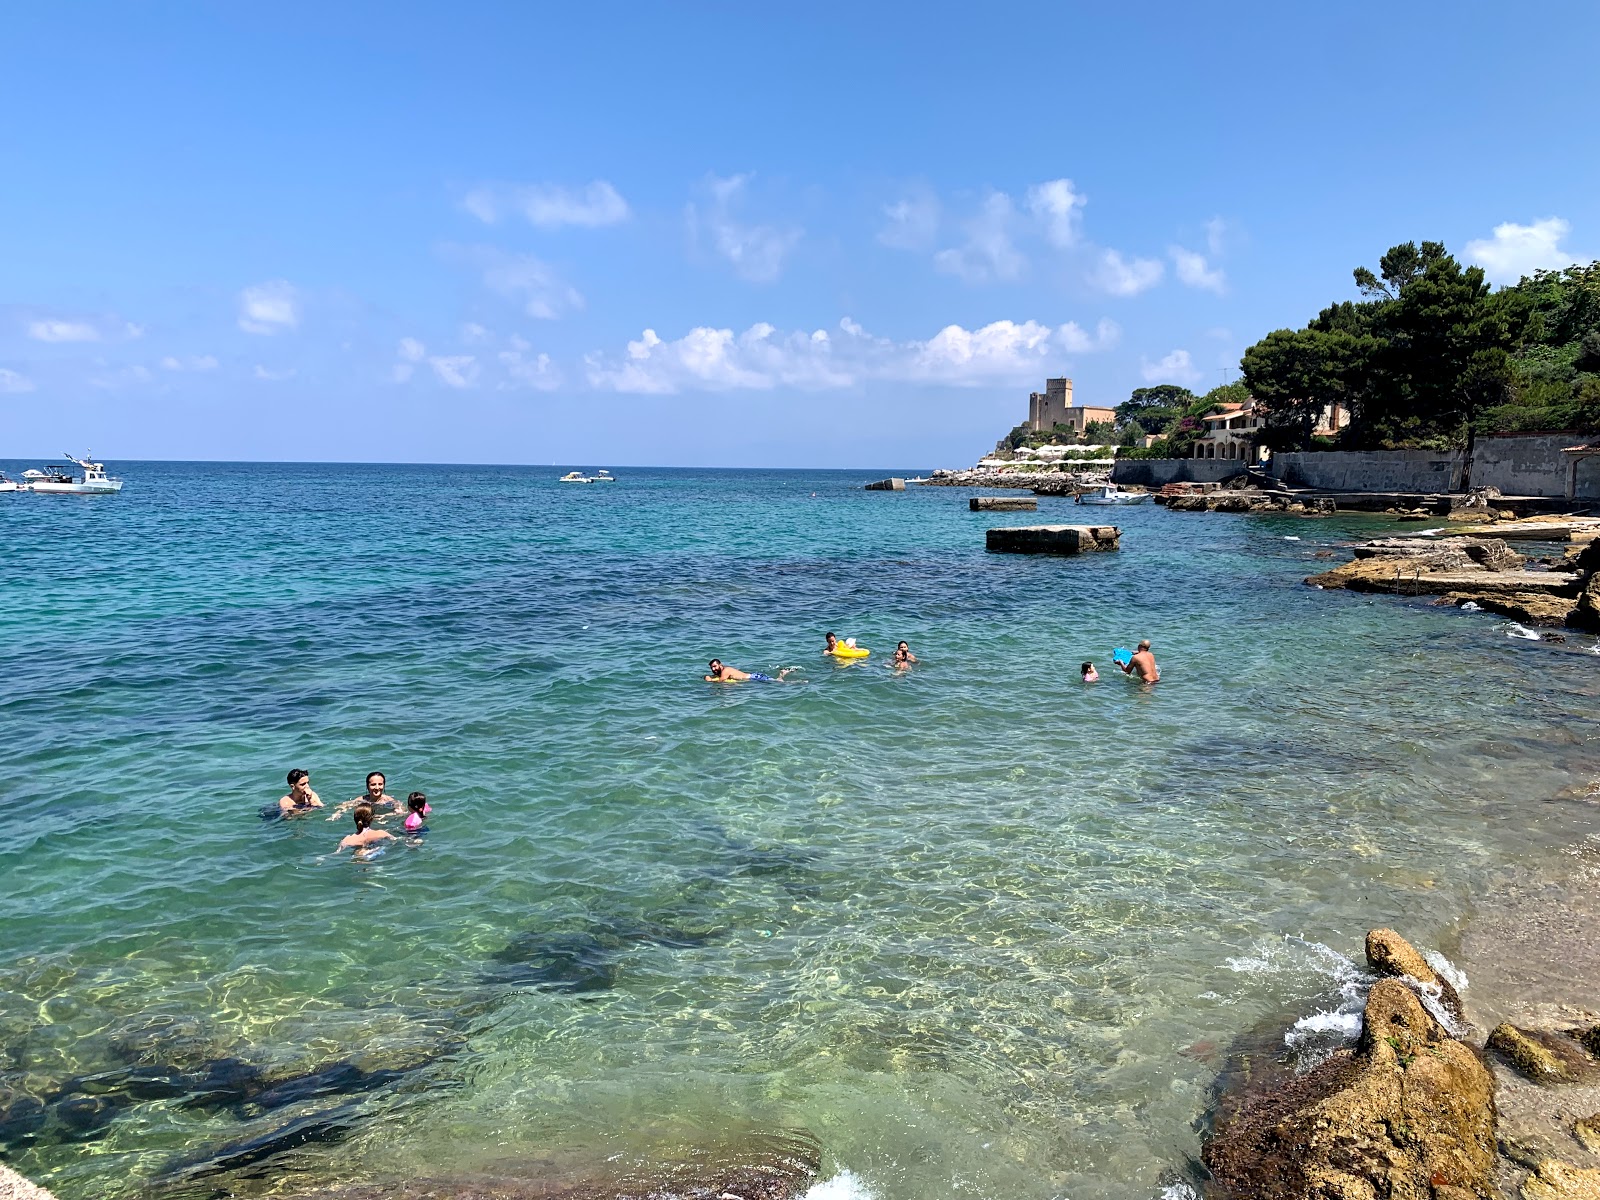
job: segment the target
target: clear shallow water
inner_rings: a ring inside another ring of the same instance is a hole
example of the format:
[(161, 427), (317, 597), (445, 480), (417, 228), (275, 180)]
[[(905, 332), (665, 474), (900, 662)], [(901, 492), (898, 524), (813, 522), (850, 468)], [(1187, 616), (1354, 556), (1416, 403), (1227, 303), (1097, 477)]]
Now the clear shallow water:
[[(1392, 922), (1423, 943), (1442, 937), (1518, 862), (1550, 854), (1587, 830), (1587, 810), (1550, 798), (1598, 769), (1600, 662), (1587, 638), (1560, 645), (1511, 638), (1499, 619), (1303, 587), (1318, 548), (1377, 524), (1121, 510), (1122, 552), (1068, 561), (985, 555), (990, 524), (1104, 518), (1051, 498), (1034, 514), (968, 514), (963, 490), (858, 491), (874, 473), (628, 471), (610, 488), (556, 486), (561, 469), (130, 464), (118, 498), (1, 497), (0, 720), (7, 838), (0, 845), (0, 1097), (48, 1096), (71, 1076), (157, 1064), (188, 1071), (236, 1058), (283, 1079), (345, 1061), (384, 1074), (352, 1097), (305, 1097), (266, 1111), (143, 1099), (76, 1133), (59, 1115), (12, 1159), (64, 1196), (132, 1196), (174, 1164), (338, 1104), (367, 1121), (339, 1147), (305, 1147), (298, 1181), (388, 1177), (546, 1155), (576, 1163), (753, 1133), (805, 1130), (879, 1200), (934, 1196), (1147, 1200), (1186, 1165), (1222, 1045), (1261, 1019), (1337, 1008), (1365, 929)], [(291, 766), (306, 766), (330, 806), (382, 768), (395, 795), (423, 788), (436, 808), (426, 839), (361, 865), (329, 856), (346, 823), (259, 821)], [(1084, 688), (1076, 667), (1145, 635), (1154, 639), (1166, 679), (1153, 692), (1116, 677)], [(800, 664), (804, 685), (708, 686), (699, 677), (712, 654), (752, 671)], [(875, 648), (872, 659), (839, 668), (815, 653), (826, 628)], [(904, 636), (924, 663), (899, 677), (883, 661)]]

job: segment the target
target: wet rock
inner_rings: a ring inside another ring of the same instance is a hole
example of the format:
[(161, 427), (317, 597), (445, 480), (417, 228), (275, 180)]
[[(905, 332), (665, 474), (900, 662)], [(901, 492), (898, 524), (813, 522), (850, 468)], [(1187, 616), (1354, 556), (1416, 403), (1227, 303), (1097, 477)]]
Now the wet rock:
[(1504, 1021), (1492, 1031), (1486, 1045), (1501, 1055), (1524, 1076), (1536, 1083), (1547, 1085), (1576, 1082), (1596, 1076), (1595, 1066), (1572, 1039), (1548, 1031), (1523, 1029)]
[(1579, 1118), (1574, 1122), (1573, 1129), (1574, 1137), (1591, 1153), (1600, 1154), (1600, 1114)]
[(1448, 592), (1435, 603), (1457, 607), (1470, 602), (1484, 610), (1502, 615), (1529, 626), (1558, 627), (1566, 624), (1574, 606), (1574, 601), (1569, 597), (1529, 592), (1496, 593), (1488, 591), (1465, 590)]
[(1396, 931), (1383, 928), (1369, 931), (1365, 943), (1365, 953), (1369, 965), (1376, 974), (1416, 981), (1431, 996), (1435, 996), (1452, 1019), (1464, 1023), (1464, 1009), (1459, 995), (1453, 985), (1433, 969), (1424, 956)]
[(1385, 977), (1372, 986), (1364, 1013), (1362, 1037), (1354, 1050), (1344, 1050), (1243, 1111), (1215, 1133), (1201, 1156), (1213, 1176), (1213, 1191), (1228, 1200), (1352, 1200), (1385, 1197), (1425, 1200), (1450, 1187), (1480, 1198), (1494, 1195), (1495, 1141), (1491, 1075), (1469, 1048), (1449, 1036), (1423, 1007), (1415, 992), (1397, 979)]
[(1573, 627), (1600, 633), (1600, 570), (1591, 572), (1585, 581), (1567, 621)]
[(1524, 1182), (1521, 1189), (1523, 1200), (1600, 1200), (1600, 1170), (1576, 1168), (1552, 1157), (1540, 1163), (1536, 1172)]

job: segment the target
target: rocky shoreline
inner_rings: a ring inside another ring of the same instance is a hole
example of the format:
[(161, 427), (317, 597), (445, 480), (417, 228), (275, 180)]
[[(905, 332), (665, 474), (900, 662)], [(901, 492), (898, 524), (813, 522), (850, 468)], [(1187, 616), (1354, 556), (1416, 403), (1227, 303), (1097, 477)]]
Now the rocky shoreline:
[(922, 486), (1016, 489), (1030, 490), (1039, 495), (1070, 495), (1076, 491), (1104, 485), (1110, 478), (1110, 462), (1104, 470), (1063, 471), (1059, 470), (1019, 471), (1015, 469), (975, 468), (960, 471), (936, 470), (931, 477), (920, 482)]
[(1600, 523), (1536, 522), (1523, 523), (1539, 532), (1561, 527), (1572, 538), (1564, 554), (1533, 560), (1512, 550), (1504, 538), (1480, 536), (1476, 531), (1449, 536), (1383, 538), (1355, 545), (1353, 560), (1304, 580), (1316, 588), (1415, 596), (1436, 595), (1438, 604), (1492, 611), (1528, 625), (1600, 631)]

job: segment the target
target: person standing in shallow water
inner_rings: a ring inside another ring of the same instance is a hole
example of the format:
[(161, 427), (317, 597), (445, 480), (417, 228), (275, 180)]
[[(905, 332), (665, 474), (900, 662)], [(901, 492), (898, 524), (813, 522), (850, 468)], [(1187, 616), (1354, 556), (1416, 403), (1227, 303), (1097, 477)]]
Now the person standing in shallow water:
[(372, 823), (374, 818), (373, 809), (365, 803), (358, 803), (354, 810), (353, 817), (357, 832), (342, 839), (335, 853), (349, 848), (355, 851), (358, 857), (362, 852), (375, 843), (394, 839), (394, 835), (383, 830), (373, 828)]
[(285, 816), (306, 812), (311, 809), (325, 807), (319, 796), (311, 787), (309, 772), (303, 769), (298, 768), (289, 770), (287, 775), (288, 793), (279, 800), (278, 807), (281, 814)]
[(1121, 668), (1125, 674), (1137, 674), (1142, 682), (1151, 683), (1160, 681), (1160, 672), (1152, 651), (1150, 639), (1144, 639), (1139, 642), (1137, 650), (1127, 664), (1122, 664)]

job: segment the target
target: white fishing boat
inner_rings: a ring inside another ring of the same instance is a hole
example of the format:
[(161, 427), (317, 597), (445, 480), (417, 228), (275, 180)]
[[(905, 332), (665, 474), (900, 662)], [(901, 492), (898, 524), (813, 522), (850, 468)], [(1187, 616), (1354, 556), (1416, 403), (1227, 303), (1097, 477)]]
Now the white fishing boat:
[(27, 490), (27, 485), (17, 480), (13, 480), (6, 476), (4, 472), (0, 472), (0, 492), (13, 492)]
[(594, 480), (583, 475), (581, 471), (574, 470), (559, 478), (558, 482), (569, 483), (588, 484), (594, 482)]
[(112, 494), (120, 491), (123, 486), (122, 480), (108, 476), (102, 463), (92, 462), (87, 453), (82, 460), (69, 454), (64, 456), (82, 472), (75, 476), (67, 466), (48, 466), (36, 477), (32, 471), (23, 473), (30, 478), (29, 491), (45, 494)]
[(607, 470), (600, 469), (591, 481), (596, 483), (605, 482), (615, 482), (617, 478)]
[(1076, 495), (1075, 500), (1080, 503), (1094, 505), (1124, 505), (1144, 503), (1149, 499), (1149, 493), (1125, 491), (1111, 483)]

